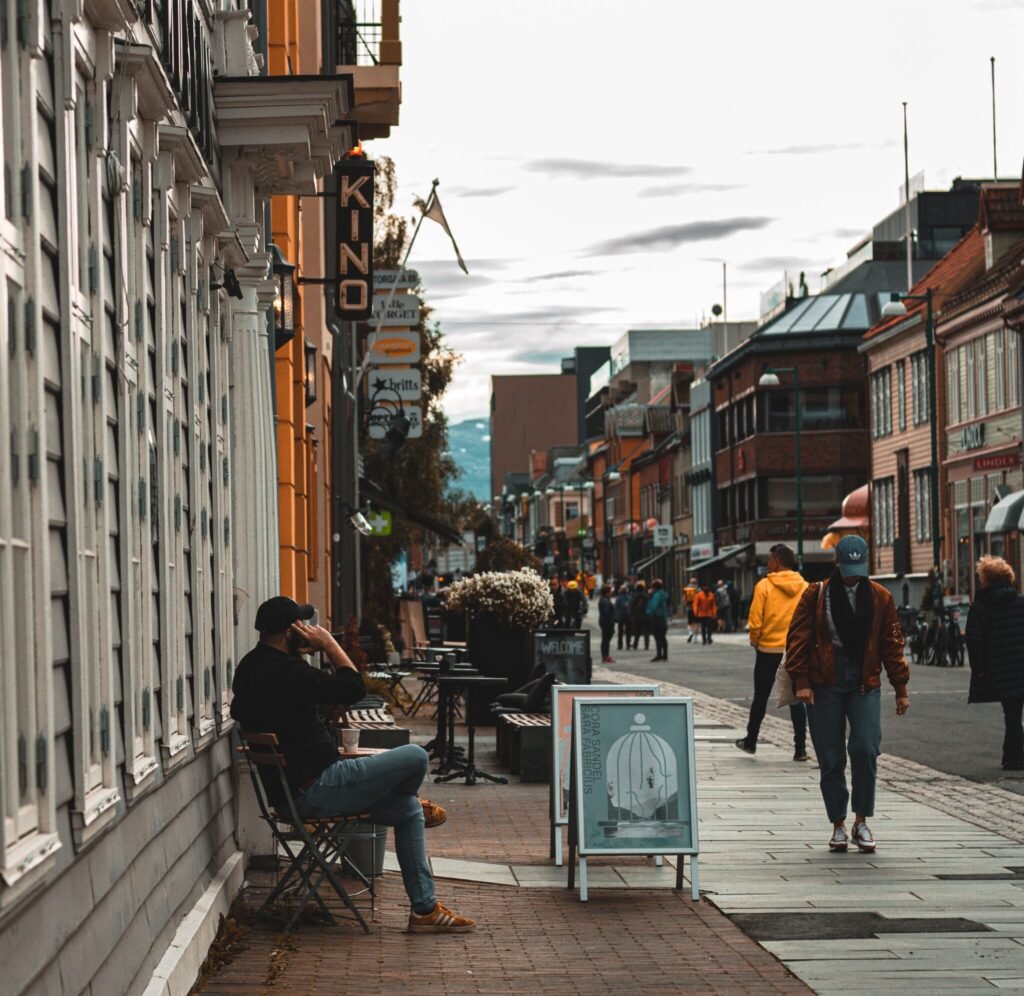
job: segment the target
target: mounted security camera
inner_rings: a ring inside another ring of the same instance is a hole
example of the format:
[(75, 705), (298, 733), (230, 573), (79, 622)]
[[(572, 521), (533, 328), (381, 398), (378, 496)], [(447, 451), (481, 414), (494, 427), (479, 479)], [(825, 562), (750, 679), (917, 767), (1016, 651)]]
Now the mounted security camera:
[(372, 527), (364, 515), (361, 512), (357, 511), (348, 518), (350, 523), (361, 535), (366, 536), (371, 535), (373, 531)]

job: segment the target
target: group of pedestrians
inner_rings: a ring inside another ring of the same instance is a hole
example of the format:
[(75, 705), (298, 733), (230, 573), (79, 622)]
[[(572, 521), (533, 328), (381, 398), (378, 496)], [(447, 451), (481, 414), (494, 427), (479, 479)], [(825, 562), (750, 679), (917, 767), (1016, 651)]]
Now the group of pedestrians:
[(581, 582), (575, 579), (564, 582), (554, 577), (550, 582), (553, 601), (553, 614), (549, 624), (553, 628), (570, 628), (577, 629), (581, 626), (588, 607), (588, 600), (585, 588), (581, 587)]
[(618, 650), (638, 649), (642, 638), (645, 650), (649, 650), (652, 636), (655, 643), (655, 656), (651, 662), (667, 661), (668, 648), (667, 635), (669, 619), (669, 599), (661, 579), (654, 579), (649, 591), (645, 582), (639, 580), (634, 584), (624, 583), (616, 587), (606, 583), (602, 588), (599, 603), (599, 626), (602, 637), (601, 651), (602, 663), (616, 663), (611, 656), (611, 640), (616, 637)]

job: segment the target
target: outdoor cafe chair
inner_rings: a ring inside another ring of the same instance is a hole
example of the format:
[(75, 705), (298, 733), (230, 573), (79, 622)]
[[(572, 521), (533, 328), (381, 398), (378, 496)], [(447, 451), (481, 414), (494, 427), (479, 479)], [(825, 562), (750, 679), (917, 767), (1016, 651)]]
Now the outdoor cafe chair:
[[(289, 932), (312, 900), (332, 924), (337, 922), (320, 893), (325, 879), (366, 933), (369, 928), (362, 914), (353, 901), (353, 896), (369, 892), (371, 917), (375, 914), (376, 828), (371, 826), (368, 814), (300, 818), (286, 775), (287, 760), (280, 752), (277, 735), (270, 733), (257, 734), (239, 731), (242, 744), (239, 750), (249, 761), (249, 772), (261, 817), (269, 827), (274, 840), (275, 853), (279, 847), (288, 860), (288, 867), (257, 913), (269, 915), (274, 905), (289, 890), (299, 890), (299, 901), (284, 929)], [(369, 877), (353, 862), (348, 852), (351, 843), (368, 837), (373, 842)], [(346, 870), (362, 882), (365, 887), (354, 894), (346, 890), (339, 873)]]

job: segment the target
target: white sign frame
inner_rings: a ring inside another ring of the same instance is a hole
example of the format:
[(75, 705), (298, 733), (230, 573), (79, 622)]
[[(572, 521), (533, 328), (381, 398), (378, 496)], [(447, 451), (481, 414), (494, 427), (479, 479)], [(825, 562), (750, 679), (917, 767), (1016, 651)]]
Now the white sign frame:
[(390, 406), (397, 397), (403, 401), (418, 401), (422, 395), (422, 375), (420, 369), (415, 367), (384, 366), (380, 368), (370, 366), (364, 379), (370, 398), (379, 390), (384, 392), (383, 403)]
[(652, 532), (654, 548), (659, 549), (671, 548), (674, 544), (674, 534), (672, 526), (660, 524), (653, 528)]
[[(580, 901), (587, 901), (587, 857), (627, 854), (651, 855), (673, 854), (677, 856), (676, 889), (682, 887), (683, 857), (690, 856), (691, 896), (695, 902), (700, 899), (698, 865), (699, 843), (699, 824), (697, 807), (694, 724), (695, 717), (693, 699), (689, 696), (641, 698), (632, 697), (573, 699), (573, 787), (570, 823), (568, 885), (573, 888), (575, 874), (575, 860), (578, 855), (580, 870)], [(619, 846), (604, 848), (587, 846), (587, 834), (579, 827), (584, 814), (583, 723), (580, 713), (584, 707), (601, 709), (612, 707), (664, 711), (678, 706), (683, 723), (688, 759), (684, 769), (676, 769), (677, 785), (684, 774), (689, 778), (688, 794), (689, 808), (689, 845), (674, 846), (664, 840), (653, 850), (648, 846)]]

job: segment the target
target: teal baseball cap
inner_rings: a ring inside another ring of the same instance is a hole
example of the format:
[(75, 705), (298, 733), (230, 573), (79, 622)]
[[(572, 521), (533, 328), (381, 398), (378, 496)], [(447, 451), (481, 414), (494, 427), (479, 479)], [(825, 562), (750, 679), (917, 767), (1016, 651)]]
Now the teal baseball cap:
[(859, 576), (868, 577), (868, 570), (869, 551), (867, 542), (861, 537), (856, 535), (847, 535), (841, 539), (835, 548), (835, 561), (843, 577)]

